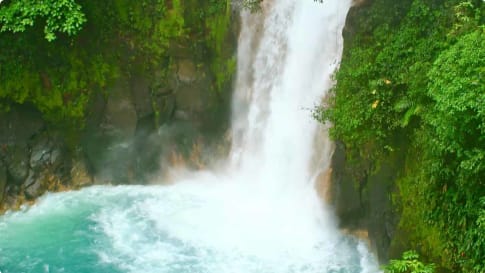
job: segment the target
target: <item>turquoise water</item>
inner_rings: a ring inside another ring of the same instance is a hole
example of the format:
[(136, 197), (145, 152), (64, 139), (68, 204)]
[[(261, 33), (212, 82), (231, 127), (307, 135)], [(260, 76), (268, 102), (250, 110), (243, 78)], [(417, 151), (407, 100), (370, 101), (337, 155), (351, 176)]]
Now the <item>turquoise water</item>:
[[(249, 220), (254, 212), (249, 209), (247, 213), (239, 207), (227, 204), (228, 200), (241, 201), (236, 198), (227, 198), (227, 194), (233, 192), (229, 187), (212, 187), (205, 185), (173, 186), (148, 186), (94, 187), (75, 192), (49, 194), (41, 199), (35, 206), (0, 217), (0, 273), (42, 272), (103, 273), (125, 272), (168, 273), (203, 272), (211, 273), (238, 272), (301, 272), (340, 273), (377, 272), (370, 268), (372, 258), (356, 240), (335, 235), (331, 243), (315, 242), (309, 245), (297, 243), (301, 239), (285, 241), (278, 232), (269, 235), (261, 234), (265, 229), (280, 225), (276, 218), (266, 223), (253, 223)], [(268, 213), (278, 215), (273, 208), (267, 207)], [(229, 211), (240, 216), (231, 219)], [(262, 219), (272, 217), (264, 214)], [(257, 238), (253, 242), (250, 237)], [(293, 236), (287, 233), (283, 236)]]
[(321, 126), (311, 118), (315, 103), (321, 100), (333, 84), (332, 77), (340, 59), (343, 45), (341, 34), (352, 0), (327, 0), (322, 3), (299, 0), (264, 1), (263, 10), (260, 14), (241, 13), (241, 31), (238, 46), (238, 68), (234, 94), (231, 151), (226, 165), (218, 166), (218, 171), (196, 172), (170, 186), (96, 186), (73, 192), (50, 194), (43, 197), (32, 207), (0, 217), (0, 273), (58, 273), (337, 273), (378, 273), (377, 265), (364, 244), (339, 232), (331, 210), (322, 202), (315, 190), (315, 180), (330, 167), (333, 146)]
[[(91, 217), (100, 211), (100, 204), (95, 202), (95, 197), (78, 193), (66, 193), (47, 196), (42, 199), (38, 205), (20, 212), (12, 213), (0, 218), (0, 272), (5, 273), (36, 272), (122, 272), (112, 265), (101, 262), (98, 255), (94, 250), (102, 246), (103, 234), (96, 230), (97, 222)], [(111, 202), (107, 198), (104, 202)]]

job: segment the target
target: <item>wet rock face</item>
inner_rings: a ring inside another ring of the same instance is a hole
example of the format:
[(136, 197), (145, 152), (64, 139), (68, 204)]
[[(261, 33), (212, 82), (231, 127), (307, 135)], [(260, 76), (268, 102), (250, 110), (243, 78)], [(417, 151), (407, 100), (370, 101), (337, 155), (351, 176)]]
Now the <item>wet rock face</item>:
[(29, 168), (29, 163), (30, 153), (28, 143), (30, 139), (41, 131), (44, 126), (40, 113), (31, 108), (24, 106), (13, 107), (13, 109), (7, 113), (0, 113), (0, 159), (6, 168), (7, 176), (9, 181), (18, 185), (22, 184), (27, 177)]
[[(9, 141), (0, 145), (0, 210), (12, 208), (14, 209), (26, 200), (33, 200), (41, 195), (48, 190), (54, 191), (66, 186), (66, 182), (71, 180), (70, 172), (74, 158), (68, 155), (67, 148), (63, 138), (60, 134), (51, 133), (39, 126), (27, 127), (23, 129), (19, 128), (23, 126), (23, 120), (18, 120), (18, 123), (12, 123), (11, 130), (0, 132), (0, 138)], [(10, 134), (22, 131), (21, 138), (17, 139), (12, 138)], [(13, 111), (20, 111), (17, 108)], [(67, 184), (75, 185), (69, 182)], [(27, 120), (26, 123), (32, 122)]]
[(218, 108), (213, 105), (224, 103), (229, 104), (229, 100), (223, 102), (213, 90), (213, 75), (211, 75), (209, 60), (197, 60), (193, 52), (182, 46), (174, 49), (168, 68), (146, 74), (141, 73), (122, 76), (109, 90), (106, 97), (99, 99), (95, 107), (90, 111), (94, 114), (90, 117), (82, 142), (82, 149), (85, 153), (88, 160), (87, 165), (98, 183), (127, 184), (133, 184), (146, 183), (152, 175), (161, 170), (165, 158), (177, 145), (194, 145), (189, 140), (196, 139), (203, 134), (204, 129), (218, 127), (209, 124), (219, 122), (213, 119), (214, 114), (208, 114)]
[(131, 159), (133, 152), (131, 143), (135, 135), (138, 120), (137, 109), (148, 113), (150, 112), (142, 102), (147, 99), (142, 96), (147, 94), (139, 94), (136, 101), (131, 88), (129, 78), (120, 78), (114, 85), (109, 88), (108, 95), (95, 109), (94, 117), (92, 116), (83, 139), (82, 148), (88, 161), (85, 165), (90, 167), (93, 172), (97, 175), (99, 183), (109, 182), (116, 183), (129, 183), (128, 179), (131, 168)]
[(332, 193), (337, 216), (339, 220), (341, 228), (351, 231), (365, 230), (368, 234), (371, 245), (371, 249), (376, 253), (380, 262), (384, 263), (388, 261), (393, 250), (391, 244), (399, 220), (392, 206), (391, 196), (393, 191), (393, 185), (396, 177), (399, 164), (398, 159), (391, 159), (376, 170), (372, 167), (372, 162), (362, 162), (356, 165), (347, 163), (345, 156), (345, 151), (342, 145), (338, 144), (332, 160), (333, 175), (332, 176)]
[(61, 137), (43, 132), (32, 139), (30, 143), (30, 155), (28, 175), (24, 181), (21, 188), (23, 189), (25, 196), (29, 201), (43, 194), (46, 190), (54, 188), (51, 183), (57, 183), (60, 181), (68, 179), (68, 173), (64, 170), (69, 168), (70, 162), (66, 157), (66, 147)]
[(60, 151), (55, 149), (52, 142), (41, 136), (45, 126), (44, 122), (42, 121), (40, 113), (33, 109), (25, 106), (14, 106), (10, 112), (0, 114), (0, 210), (5, 203), (7, 207), (15, 207), (20, 202), (26, 198), (34, 198), (43, 193), (42, 184), (38, 177), (40, 173), (48, 166), (54, 166), (59, 167), (62, 163), (60, 160)]
[[(11, 105), (12, 110), (8, 113), (0, 113), (0, 211), (2, 202), (12, 209), (26, 200), (33, 200), (46, 191), (61, 190), (98, 183), (128, 184), (149, 182), (158, 172), (174, 151), (189, 154), (195, 141), (211, 133), (211, 139), (218, 139), (217, 133), (226, 131), (228, 123), (222, 118), (230, 116), (226, 110), (230, 108), (230, 85), (218, 93), (214, 91), (215, 72), (211, 71), (212, 57), (203, 43), (195, 43), (190, 38), (171, 43), (167, 56), (157, 62), (161, 65), (148, 71), (137, 68), (145, 66), (139, 63), (132, 63), (134, 68), (121, 73), (115, 82), (109, 82), (102, 92), (95, 92), (90, 100), (86, 110), (86, 123), (79, 136), (79, 140), (69, 141), (61, 128), (54, 129), (52, 125), (44, 122), (40, 113), (29, 107), (18, 105)], [(227, 54), (218, 57), (230, 59), (235, 50), (237, 29), (225, 42), (223, 47)]]

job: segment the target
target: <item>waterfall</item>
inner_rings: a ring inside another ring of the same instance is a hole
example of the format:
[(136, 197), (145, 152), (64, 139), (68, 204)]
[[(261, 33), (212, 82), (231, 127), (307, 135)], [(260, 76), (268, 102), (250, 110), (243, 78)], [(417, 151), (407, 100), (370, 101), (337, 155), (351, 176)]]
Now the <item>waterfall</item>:
[(331, 211), (319, 197), (315, 189), (315, 177), (330, 166), (332, 147), (327, 135), (317, 133), (325, 129), (312, 119), (312, 110), (322, 99), (332, 85), (332, 75), (338, 67), (342, 49), (342, 29), (352, 0), (324, 0), (322, 4), (309, 0), (264, 0), (262, 13), (241, 12), (241, 31), (238, 48), (238, 67), (234, 94), (232, 128), (232, 148), (226, 164), (221, 170), (197, 172), (170, 186), (95, 186), (79, 191), (47, 195), (30, 209), (0, 217), (0, 272), (123, 272), (168, 273), (183, 272), (218, 273), (257, 273), (261, 272), (282, 273), (378, 273), (374, 260), (363, 242), (339, 233)]
[[(319, 125), (311, 117), (311, 110), (319, 103), (333, 83), (331, 77), (338, 65), (341, 56), (343, 44), (341, 34), (347, 12), (350, 8), (351, 0), (315, 2), (311, 1), (282, 0), (265, 2), (263, 14), (242, 13), (242, 26), (238, 51), (238, 74), (234, 96), (233, 115), (233, 147), (231, 156), (232, 164), (243, 174), (252, 174), (247, 180), (256, 181), (271, 191), (276, 191), (289, 187), (296, 190), (306, 186), (311, 186), (312, 166), (311, 162), (315, 149), (313, 143)], [(317, 151), (323, 160), (323, 168), (328, 168), (330, 157), (329, 148), (325, 152)], [(328, 137), (324, 136), (320, 141), (328, 141)]]

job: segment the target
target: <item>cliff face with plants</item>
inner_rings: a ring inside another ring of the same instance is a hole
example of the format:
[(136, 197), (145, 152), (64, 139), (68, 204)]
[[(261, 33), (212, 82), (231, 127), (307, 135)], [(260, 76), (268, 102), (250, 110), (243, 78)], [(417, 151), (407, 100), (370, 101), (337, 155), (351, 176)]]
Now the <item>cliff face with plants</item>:
[(345, 48), (340, 70), (335, 74), (337, 84), (326, 104), (331, 107), (320, 111), (320, 118), (334, 123), (330, 133), (339, 144), (334, 159), (334, 175), (337, 212), (342, 220), (343, 227), (368, 229), (372, 241), (382, 260), (395, 257), (408, 248), (418, 251), (424, 260), (434, 262), (438, 272), (482, 272), (485, 268), (485, 137), (485, 10), (483, 1), (408, 0), (404, 1), (374, 0), (352, 9), (345, 31)]
[[(126, 0), (89, 1), (77, 0), (47, 1), (3, 0), (0, 7), (0, 210), (16, 207), (48, 191), (57, 191), (98, 183), (146, 183), (165, 164), (163, 155), (175, 155), (174, 161), (180, 161), (178, 154), (189, 155), (198, 139), (220, 139), (227, 126), (231, 81), (235, 66), (234, 52), (237, 29), (229, 1), (175, 0), (130, 1)], [(326, 110), (319, 111), (319, 119), (333, 122), (331, 134), (338, 144), (333, 166), (335, 206), (343, 227), (368, 230), (374, 247), (383, 262), (409, 249), (417, 251), (425, 261), (435, 263), (439, 272), (483, 272), (485, 265), (485, 54), (484, 5), (482, 0), (362, 0), (351, 10), (345, 30), (345, 49), (340, 69), (335, 75), (337, 84), (326, 104)], [(390, 265), (414, 264), (417, 252), (407, 252), (403, 262)], [(249, 9), (256, 10), (261, 0), (243, 2)], [(195, 168), (204, 163), (196, 159), (191, 163)]]
[(222, 135), (226, 129), (230, 96), (231, 79), (235, 68), (234, 50), (237, 30), (230, 1), (173, 0), (139, 1), (114, 0), (104, 1), (48, 1), (38, 2), (21, 1), (3, 1), (0, 5), (0, 120), (0, 208), (5, 209), (18, 206), (27, 200), (32, 200), (47, 190), (55, 191), (96, 183), (144, 183), (164, 165), (163, 154), (188, 154), (198, 139), (207, 138), (212, 134)]

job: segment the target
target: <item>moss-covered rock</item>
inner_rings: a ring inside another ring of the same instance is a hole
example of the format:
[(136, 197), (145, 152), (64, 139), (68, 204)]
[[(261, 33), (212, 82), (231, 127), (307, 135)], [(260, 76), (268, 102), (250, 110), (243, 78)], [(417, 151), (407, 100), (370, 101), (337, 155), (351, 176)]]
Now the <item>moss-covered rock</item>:
[(76, 36), (58, 35), (54, 42), (46, 41), (39, 23), (21, 33), (0, 33), (0, 124), (0, 176), (0, 204), (13, 209), (28, 200), (33, 200), (46, 191), (58, 191), (98, 183), (147, 183), (170, 161), (170, 157), (176, 153), (189, 157), (196, 141), (199, 145), (202, 139), (221, 139), (228, 126), (232, 80), (235, 64), (234, 57), (237, 34), (236, 22), (229, 1), (212, 1), (190, 0), (136, 2), (124, 0), (108, 0), (99, 2), (79, 1), (87, 20)]

